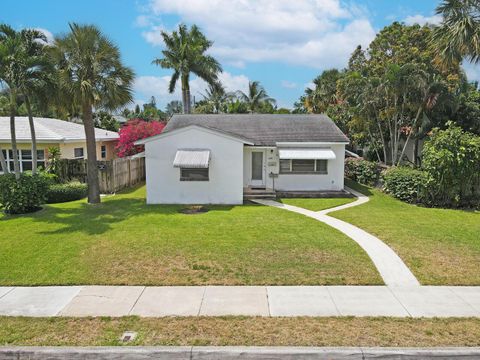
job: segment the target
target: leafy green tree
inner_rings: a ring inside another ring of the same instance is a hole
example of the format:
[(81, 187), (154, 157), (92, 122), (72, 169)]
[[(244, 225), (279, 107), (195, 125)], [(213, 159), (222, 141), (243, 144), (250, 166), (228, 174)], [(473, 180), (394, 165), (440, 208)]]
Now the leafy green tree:
[(238, 99), (235, 99), (235, 100), (229, 103), (227, 107), (227, 112), (230, 113), (236, 114), (241, 113), (241, 114), (248, 113), (249, 111), (247, 103), (242, 101)]
[(218, 83), (218, 73), (222, 72), (222, 66), (211, 56), (205, 53), (211, 47), (213, 43), (205, 37), (205, 36), (195, 24), (189, 30), (185, 24), (179, 24), (178, 31), (174, 31), (170, 34), (164, 31), (160, 32), (166, 47), (162, 52), (163, 57), (154, 59), (153, 63), (166, 69), (171, 69), (174, 71), (170, 80), (169, 87), (169, 92), (173, 93), (179, 79), (181, 83), (182, 95), (183, 112), (189, 114), (191, 111), (190, 76), (191, 72), (211, 85)]
[(284, 107), (280, 108), (279, 108), (275, 110), (275, 114), (289, 114), (291, 113), (290, 109), (286, 108), (282, 108)]
[(115, 132), (119, 130), (119, 124), (115, 117), (113, 116), (109, 113), (105, 111), (98, 111), (93, 114), (93, 116), (95, 127)]
[(76, 104), (81, 104), (83, 122), (85, 130), (87, 146), (87, 161), (88, 203), (100, 203), (96, 150), (96, 146), (93, 116), (93, 106), (97, 109), (115, 110), (132, 101), (132, 85), (134, 74), (132, 70), (122, 64), (119, 49), (94, 25), (79, 25), (73, 22), (70, 26), (70, 33), (55, 39), (55, 46), (53, 50), (53, 56), (58, 67), (60, 87)]
[(262, 85), (257, 81), (249, 81), (248, 92), (246, 95), (243, 91), (238, 91), (238, 98), (242, 101), (246, 103), (249, 112), (252, 113), (260, 112), (261, 108), (266, 104), (274, 106), (276, 102), (273, 98), (269, 97), (266, 91)]
[(443, 0), (437, 8), (436, 13), (444, 17), (440, 25), (435, 27), (432, 38), (432, 47), (438, 54), (441, 61), (446, 64), (460, 63), (464, 57), (475, 63), (480, 62), (480, 0)]
[(311, 113), (325, 113), (330, 106), (338, 104), (339, 100), (337, 97), (337, 82), (343, 75), (338, 69), (331, 69), (325, 71), (313, 80), (314, 87), (313, 89), (307, 88), (305, 92), (305, 101), (304, 99), (305, 108)]
[(463, 129), (469, 131), (478, 135), (480, 135), (480, 92), (476, 83), (467, 84), (465, 90), (461, 93), (458, 98), (458, 107), (456, 112), (450, 117), (454, 120), (456, 124), (460, 125)]

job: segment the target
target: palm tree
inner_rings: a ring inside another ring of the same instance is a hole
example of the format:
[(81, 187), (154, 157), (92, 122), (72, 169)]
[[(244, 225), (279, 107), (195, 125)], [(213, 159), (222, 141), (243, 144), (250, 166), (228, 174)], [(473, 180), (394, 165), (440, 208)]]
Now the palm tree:
[(19, 89), (19, 93), (23, 96), (28, 115), (32, 144), (31, 152), (32, 154), (32, 173), (36, 173), (37, 169), (37, 147), (35, 129), (31, 104), (31, 99), (36, 98), (42, 100), (41, 103), (46, 104), (49, 100), (54, 88), (53, 75), (53, 69), (46, 50), (46, 37), (42, 32), (32, 29), (27, 29), (20, 32), (23, 50), (22, 54), (24, 66), (22, 70), (23, 74), (20, 78)]
[(170, 34), (163, 31), (161, 32), (166, 48), (162, 52), (163, 58), (154, 59), (153, 63), (166, 69), (173, 69), (173, 73), (169, 84), (169, 93), (175, 92), (176, 83), (180, 78), (181, 84), (183, 109), (184, 113), (191, 113), (191, 98), (189, 80), (191, 72), (196, 75), (208, 83), (212, 85), (218, 82), (218, 73), (222, 72), (222, 66), (211, 56), (204, 53), (214, 44), (206, 38), (195, 24), (189, 30), (185, 24), (180, 24), (178, 30)]
[(443, 20), (439, 26), (435, 27), (432, 38), (432, 45), (439, 53), (439, 57), (444, 64), (460, 63), (464, 57), (475, 63), (480, 63), (480, 0), (443, 0), (441, 4), (436, 8), (436, 13), (443, 16)]
[(275, 105), (276, 103), (275, 99), (269, 97), (266, 91), (262, 85), (257, 81), (250, 81), (249, 84), (248, 95), (242, 92), (243, 91), (238, 91), (239, 98), (247, 104), (250, 113), (254, 113), (258, 111), (262, 106), (266, 104)]
[[(0, 24), (0, 80), (8, 86), (9, 90), (10, 129), (14, 168), (14, 171), (16, 179), (20, 179), (20, 168), (18, 154), (16, 135), (15, 118), (17, 110), (17, 103), (18, 85), (20, 81), (19, 77), (22, 72), (22, 45), (20, 35), (12, 28), (5, 24)], [(3, 172), (8, 172), (8, 169), (3, 168)], [(3, 158), (2, 167), (6, 164)]]
[(314, 89), (307, 88), (305, 92), (306, 96), (304, 101), (304, 105), (307, 110), (312, 113), (324, 113), (330, 105), (338, 104), (336, 85), (337, 81), (341, 78), (342, 74), (336, 69), (331, 69), (324, 72), (312, 81), (315, 85)]
[(236, 95), (226, 91), (224, 87), (220, 84), (210, 84), (205, 91), (205, 95), (203, 95), (203, 101), (206, 105), (208, 112), (211, 112), (217, 114), (221, 112), (226, 112), (228, 103)]
[(82, 118), (85, 130), (87, 146), (87, 165), (88, 203), (100, 203), (97, 163), (95, 133), (93, 118), (93, 106), (97, 109), (101, 108), (113, 111), (132, 101), (132, 84), (134, 77), (133, 71), (122, 64), (118, 47), (114, 44), (94, 25), (80, 25), (73, 23), (69, 24), (70, 32), (66, 35), (55, 39), (55, 46), (52, 53), (58, 68), (59, 84), (61, 91), (69, 96), (73, 104), (80, 104), (82, 111)]

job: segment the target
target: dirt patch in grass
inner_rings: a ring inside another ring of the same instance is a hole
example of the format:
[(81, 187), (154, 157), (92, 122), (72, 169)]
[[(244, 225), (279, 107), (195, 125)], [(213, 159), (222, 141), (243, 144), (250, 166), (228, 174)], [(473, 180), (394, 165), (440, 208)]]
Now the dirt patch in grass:
[(0, 317), (0, 344), (5, 345), (66, 346), (98, 346), (121, 345), (120, 336), (125, 331), (137, 331), (139, 336), (132, 345), (183, 345), (240, 346), (386, 346), (391, 347), (480, 346), (480, 319), (457, 318), (441, 319), (357, 318), (304, 318), (209, 317), (149, 318), (128, 317), (112, 319), (108, 318), (22, 318)]

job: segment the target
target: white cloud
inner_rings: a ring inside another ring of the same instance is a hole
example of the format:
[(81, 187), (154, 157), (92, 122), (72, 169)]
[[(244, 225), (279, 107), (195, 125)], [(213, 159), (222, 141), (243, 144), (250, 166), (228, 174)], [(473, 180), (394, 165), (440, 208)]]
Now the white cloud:
[(54, 40), (54, 36), (49, 30), (42, 28), (35, 28), (35, 30), (37, 30), (41, 32), (45, 35), (48, 44), (53, 44)]
[[(180, 83), (177, 83), (174, 94), (170, 94), (168, 91), (170, 76), (140, 76), (135, 79), (134, 86), (134, 91), (144, 99), (148, 99), (152, 96), (155, 96), (156, 100), (160, 107), (163, 107), (172, 100), (181, 100), (181, 88)], [(233, 75), (227, 72), (224, 72), (219, 75), (220, 80), (227, 92), (239, 90), (246, 92), (248, 89), (249, 78), (244, 75)], [(191, 97), (195, 96), (196, 99), (201, 99), (208, 85), (201, 79), (195, 76), (190, 82)], [(135, 100), (135, 103), (141, 104), (145, 102), (144, 100)]]
[[(152, 0), (150, 9), (153, 14), (161, 18), (162, 15), (173, 14), (178, 16), (180, 20), (188, 24), (197, 24), (214, 43), (211, 53), (223, 62), (241, 67), (247, 62), (255, 62), (278, 61), (320, 68), (346, 65), (349, 55), (359, 43), (366, 48), (375, 35), (375, 31), (360, 8), (352, 5), (348, 6), (338, 0), (262, 0), (258, 1), (248, 0)], [(143, 33), (144, 38), (153, 45), (163, 45), (159, 30), (164, 28), (157, 23)]]
[(465, 72), (467, 76), (468, 81), (476, 81), (480, 82), (480, 64), (473, 64), (467, 61), (464, 61), (462, 65)]
[(287, 80), (283, 80), (282, 79), (281, 84), (282, 87), (292, 89), (297, 87), (297, 84), (294, 82), (292, 82)]
[(432, 25), (436, 25), (440, 23), (442, 20), (442, 15), (424, 16), (420, 14), (416, 14), (416, 15), (406, 17), (404, 20), (404, 24), (409, 25), (418, 24), (422, 26), (428, 24)]

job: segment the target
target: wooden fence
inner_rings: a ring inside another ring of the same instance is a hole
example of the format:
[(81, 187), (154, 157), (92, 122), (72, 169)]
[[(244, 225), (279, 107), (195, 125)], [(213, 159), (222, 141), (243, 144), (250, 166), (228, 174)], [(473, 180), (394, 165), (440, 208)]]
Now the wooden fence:
[[(97, 161), (99, 184), (101, 193), (113, 193), (125, 188), (127, 188), (145, 180), (145, 158), (121, 158), (105, 161)], [(87, 161), (82, 159), (61, 159), (57, 173), (60, 179), (65, 181), (75, 179), (81, 182), (86, 182), (87, 176)]]

